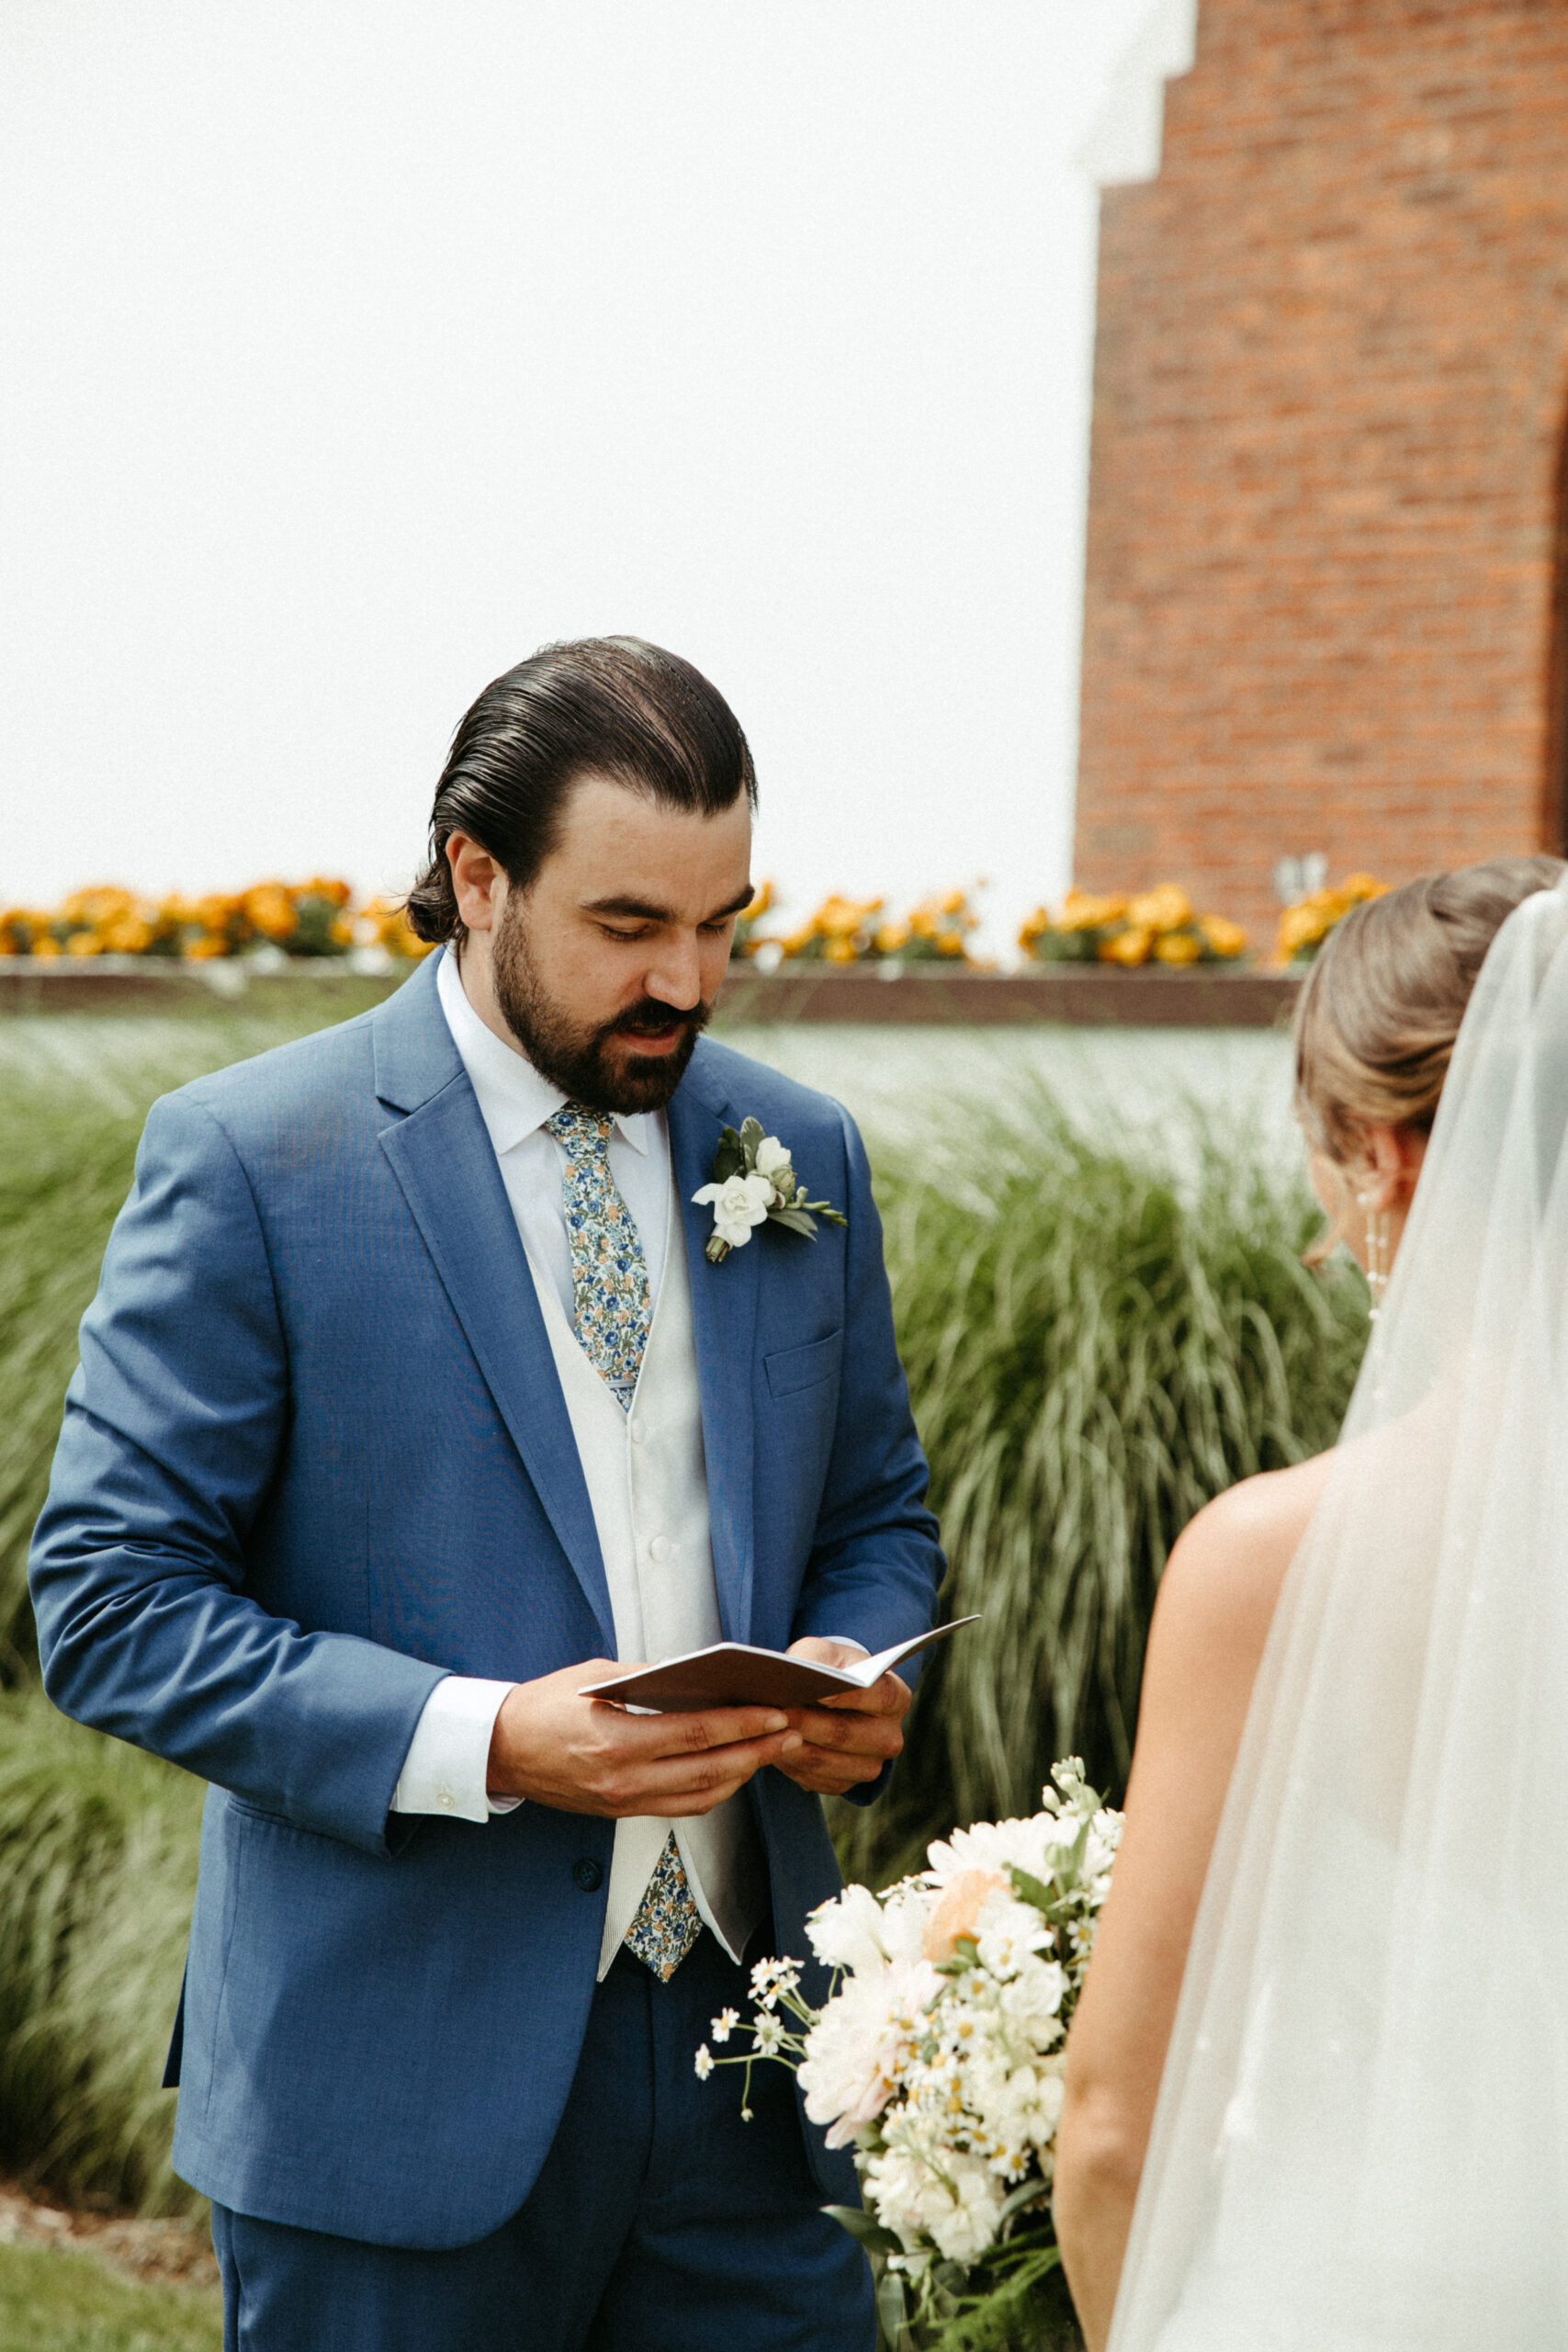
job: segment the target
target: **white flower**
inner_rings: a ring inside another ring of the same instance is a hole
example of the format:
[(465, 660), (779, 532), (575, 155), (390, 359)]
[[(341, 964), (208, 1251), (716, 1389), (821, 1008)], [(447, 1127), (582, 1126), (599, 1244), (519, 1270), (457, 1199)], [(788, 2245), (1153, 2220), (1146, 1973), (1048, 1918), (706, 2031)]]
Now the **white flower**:
[(792, 1959), (784, 1958), (765, 1958), (754, 1964), (751, 1973), (751, 1987), (754, 1996), (764, 2008), (773, 2009), (780, 1997), (796, 1990), (799, 1983), (798, 1966)]
[(902, 1960), (857, 1971), (826, 2006), (807, 2037), (798, 2076), (809, 2120), (829, 2126), (828, 2145), (847, 2146), (886, 2107), (917, 2036), (924, 2031), (923, 2013), (943, 1981), (927, 1962)]
[(979, 1917), (976, 1948), (981, 1965), (998, 1979), (1004, 1982), (1017, 1975), (1029, 1958), (1039, 1951), (1048, 1939), (1049, 1930), (1037, 1911), (1008, 1894), (993, 1894), (985, 1904)]
[(739, 2022), (739, 2013), (733, 2007), (728, 2007), (711, 2020), (711, 2030), (714, 2041), (721, 2044), (728, 2041), (734, 2029)]
[(764, 1178), (771, 1180), (791, 1168), (791, 1156), (788, 1148), (783, 1145), (777, 1137), (769, 1136), (763, 1138), (757, 1148), (755, 1160), (756, 1171)]
[(694, 2061), (694, 2070), (699, 2079), (706, 2080), (714, 2070), (716, 2063), (705, 2042), (698, 2048)]
[[(949, 1840), (933, 1842), (928, 1849), (931, 1881), (940, 1887), (964, 1871), (1005, 1874), (1010, 1864), (1047, 1883), (1060, 1860), (1058, 1822), (1051, 1815), (1043, 1813), (1032, 1817), (976, 1824), (968, 1828), (955, 1830)], [(1077, 1822), (1066, 1824), (1066, 1844), (1077, 1834)]]
[(922, 2222), (943, 2258), (966, 2265), (974, 2263), (994, 2240), (1004, 2192), (987, 2165), (975, 2155), (950, 2155), (944, 2167), (949, 2182), (933, 2177), (922, 2199)]
[(783, 2043), (784, 2030), (784, 2021), (773, 2013), (760, 2014), (753, 2026), (754, 2053), (757, 2057), (767, 2058), (776, 2056)]
[(880, 1967), (890, 1957), (885, 1939), (883, 1909), (875, 1895), (857, 1883), (845, 1887), (840, 1894), (818, 1906), (807, 1917), (807, 1932), (816, 1955), (826, 1966), (855, 1972)]
[(774, 1188), (766, 1177), (755, 1173), (732, 1175), (722, 1183), (709, 1182), (692, 1195), (694, 1205), (713, 1204), (716, 1236), (733, 1249), (748, 1243), (752, 1228), (763, 1222), (775, 1198)]

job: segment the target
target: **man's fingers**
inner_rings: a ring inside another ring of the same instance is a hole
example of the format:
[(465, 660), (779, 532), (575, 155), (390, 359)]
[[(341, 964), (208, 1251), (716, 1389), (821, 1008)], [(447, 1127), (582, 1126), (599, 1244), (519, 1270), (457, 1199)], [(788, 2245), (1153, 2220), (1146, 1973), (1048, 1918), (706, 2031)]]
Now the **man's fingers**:
[(904, 1740), (899, 1718), (890, 1715), (869, 1716), (859, 1713), (829, 1713), (825, 1710), (808, 1709), (798, 1711), (794, 1719), (807, 1745), (822, 1750), (875, 1755), (884, 1758), (900, 1752)]
[(909, 1689), (897, 1675), (889, 1670), (866, 1690), (830, 1694), (818, 1702), (821, 1708), (837, 1712), (900, 1716), (908, 1709), (912, 1695)]
[(603, 1710), (604, 1736), (629, 1753), (647, 1758), (695, 1755), (738, 1746), (790, 1730), (790, 1717), (780, 1709), (759, 1707), (632, 1714), (610, 1702), (593, 1702)]
[(700, 1754), (640, 1760), (607, 1776), (603, 1792), (609, 1809), (616, 1816), (641, 1814), (671, 1816), (706, 1812), (736, 1792), (763, 1765), (794, 1758), (803, 1745), (798, 1732), (788, 1730), (758, 1741), (728, 1744)]
[(799, 1786), (814, 1793), (840, 1797), (876, 1778), (882, 1765), (876, 1760), (850, 1758), (814, 1748), (803, 1748), (797, 1755), (779, 1759), (779, 1769)]

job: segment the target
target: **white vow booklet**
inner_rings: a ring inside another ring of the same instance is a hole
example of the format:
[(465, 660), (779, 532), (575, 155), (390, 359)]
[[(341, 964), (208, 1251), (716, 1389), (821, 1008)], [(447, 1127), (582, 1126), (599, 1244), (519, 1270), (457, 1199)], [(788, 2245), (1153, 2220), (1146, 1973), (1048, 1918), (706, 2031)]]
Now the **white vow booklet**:
[(833, 1694), (869, 1689), (886, 1671), (978, 1618), (973, 1615), (942, 1625), (842, 1669), (747, 1645), (726, 1641), (584, 1689), (585, 1694), (654, 1712), (679, 1712), (722, 1706), (762, 1705), (784, 1708), (811, 1704)]

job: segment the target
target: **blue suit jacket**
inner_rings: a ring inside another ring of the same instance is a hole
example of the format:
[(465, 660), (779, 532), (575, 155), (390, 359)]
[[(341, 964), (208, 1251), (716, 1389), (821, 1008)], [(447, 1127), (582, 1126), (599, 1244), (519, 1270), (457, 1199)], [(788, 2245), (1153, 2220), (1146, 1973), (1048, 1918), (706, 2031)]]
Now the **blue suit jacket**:
[[(64, 1711), (209, 1780), (187, 1975), (175, 2163), (186, 2180), (243, 2212), (379, 2243), (448, 2247), (495, 2229), (525, 2199), (552, 2139), (574, 2069), (594, 1984), (614, 1824), (531, 1804), (483, 1826), (388, 1813), (413, 1727), (442, 1672), (525, 1679), (615, 1649), (610, 1602), (587, 1492), (533, 1286), (488, 1136), (436, 999), (434, 959), (376, 1012), (187, 1086), (153, 1107), (83, 1340), (31, 1570), (47, 1690)], [(861, 1141), (839, 1106), (705, 1039), (668, 1113), (690, 1267), (719, 1609), (726, 1635), (775, 1647), (813, 1632), (888, 1645), (929, 1624), (942, 1562), (894, 1337), (877, 1223)], [(812, 1189), (848, 1209), (848, 1232), (764, 1229), (716, 1268), (702, 1255), (711, 1223), (689, 1197), (708, 1178), (719, 1127), (750, 1114), (786, 1139)], [(804, 1953), (803, 1916), (840, 1883), (818, 1802), (771, 1770), (751, 1783), (781, 1950)], [(846, 2162), (807, 2137), (825, 2192), (852, 2195)]]

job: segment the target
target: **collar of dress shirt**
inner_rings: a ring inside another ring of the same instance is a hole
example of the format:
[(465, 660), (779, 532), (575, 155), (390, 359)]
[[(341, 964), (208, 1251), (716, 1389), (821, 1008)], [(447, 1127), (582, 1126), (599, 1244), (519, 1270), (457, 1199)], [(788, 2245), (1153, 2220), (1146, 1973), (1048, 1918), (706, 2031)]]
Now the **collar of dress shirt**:
[[(519, 1050), (509, 1046), (484, 1023), (469, 1002), (460, 978), (457, 956), (450, 945), (443, 950), (437, 975), (438, 994), (452, 1037), (469, 1078), (493, 1147), (499, 1156), (516, 1146), (536, 1130), (568, 1100)], [(645, 1156), (656, 1136), (656, 1114), (615, 1114), (615, 1124), (625, 1139)]]

